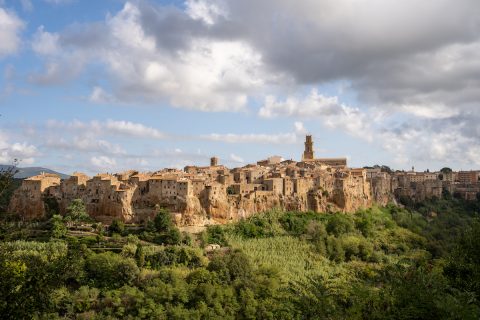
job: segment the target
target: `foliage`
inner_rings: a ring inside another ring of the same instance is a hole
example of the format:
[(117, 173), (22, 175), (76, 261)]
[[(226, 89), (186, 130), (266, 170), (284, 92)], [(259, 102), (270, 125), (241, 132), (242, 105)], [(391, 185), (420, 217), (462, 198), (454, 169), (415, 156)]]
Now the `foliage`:
[(225, 238), (225, 228), (222, 227), (218, 225), (211, 225), (207, 227), (205, 235), (205, 245), (208, 244), (217, 244), (222, 246), (226, 246), (228, 244), (226, 239)]
[(174, 226), (169, 211), (165, 209), (160, 209), (154, 219), (154, 225), (157, 232), (167, 232)]
[(114, 219), (110, 225), (109, 228), (110, 233), (113, 234), (123, 234), (125, 230), (125, 225), (122, 221), (115, 219)]
[(89, 277), (92, 281), (94, 285), (103, 288), (103, 287), (112, 288), (118, 288), (124, 285), (131, 284), (136, 278), (139, 272), (139, 270), (134, 260), (130, 258), (123, 258), (119, 255), (109, 252), (95, 254), (87, 258), (86, 263), (86, 271)]
[(56, 238), (62, 238), (66, 235), (67, 231), (67, 229), (64, 223), (63, 218), (63, 217), (59, 215), (55, 215), (49, 220), (50, 226), (50, 231), (51, 237)]
[[(210, 226), (199, 236), (204, 244), (219, 244), (223, 247), (210, 253), (196, 246), (195, 236), (182, 235), (173, 224), (169, 213), (162, 209), (153, 222), (133, 236), (136, 226), (117, 229), (114, 237), (106, 237), (100, 241), (93, 235), (82, 237), (67, 236), (59, 240), (40, 239), (40, 232), (37, 241), (13, 241), (0, 243), (0, 311), (3, 319), (35, 318), (40, 319), (478, 319), (480, 315), (478, 296), (480, 287), (479, 252), (480, 224), (476, 219), (477, 203), (467, 203), (458, 199), (417, 202), (414, 207), (402, 208), (392, 205), (385, 207), (360, 210), (354, 214), (268, 211), (229, 225)], [(55, 222), (60, 230), (65, 227), (61, 216), (54, 216), (48, 223), (27, 225), (30, 230), (45, 228), (53, 235), (52, 227)], [(26, 226), (17, 222), (15, 233)], [(13, 228), (4, 228), (5, 238)]]
[(154, 227), (156, 232), (153, 236), (145, 237), (158, 244), (176, 245), (181, 243), (182, 239), (182, 236), (179, 230), (174, 224), (171, 216), (168, 210), (164, 209), (160, 209), (154, 219)]
[(170, 246), (151, 254), (147, 254), (144, 258), (146, 266), (147, 265), (151, 268), (158, 269), (164, 266), (184, 266), (190, 268), (195, 268), (204, 265), (204, 262), (201, 254), (198, 249), (196, 249), (184, 246)]
[(69, 221), (90, 221), (91, 219), (87, 213), (86, 208), (84, 202), (80, 199), (74, 199), (67, 208), (67, 213), (65, 218)]
[(466, 289), (470, 292), (474, 293), (477, 298), (480, 298), (480, 221), (476, 220), (459, 239), (445, 267), (445, 274), (456, 288), (461, 289)]
[(18, 171), (17, 166), (19, 162), (16, 158), (12, 165), (0, 170), (0, 197), (5, 193), (8, 191), (14, 180), (14, 176)]

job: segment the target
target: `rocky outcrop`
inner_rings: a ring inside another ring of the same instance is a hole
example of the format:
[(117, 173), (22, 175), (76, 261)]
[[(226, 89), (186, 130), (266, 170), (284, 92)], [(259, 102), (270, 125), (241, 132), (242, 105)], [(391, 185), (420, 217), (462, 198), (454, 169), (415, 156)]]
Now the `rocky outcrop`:
[(244, 168), (229, 170), (220, 166), (196, 169), (189, 166), (186, 172), (170, 170), (151, 174), (139, 174), (133, 171), (116, 175), (100, 174), (92, 178), (78, 173), (63, 181), (56, 178), (40, 176), (25, 182), (15, 194), (10, 205), (10, 209), (28, 219), (45, 217), (48, 208), (54, 207), (61, 214), (65, 214), (70, 203), (75, 199), (80, 199), (85, 203), (88, 214), (96, 220), (109, 223), (114, 219), (138, 223), (153, 219), (159, 208), (165, 208), (175, 214), (177, 224), (187, 226), (202, 225), (212, 223), (224, 223), (245, 218), (260, 212), (276, 208), (285, 210), (325, 212), (353, 212), (360, 208), (371, 206), (374, 201), (386, 201), (378, 190), (378, 184), (373, 190), (362, 169), (333, 169), (323, 164), (288, 162), (271, 167), (248, 166)]

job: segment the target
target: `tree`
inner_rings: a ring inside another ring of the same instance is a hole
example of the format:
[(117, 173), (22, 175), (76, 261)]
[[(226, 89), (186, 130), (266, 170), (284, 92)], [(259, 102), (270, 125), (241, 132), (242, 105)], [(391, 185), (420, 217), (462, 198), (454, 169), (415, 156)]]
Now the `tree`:
[(15, 182), (14, 176), (18, 171), (17, 166), (18, 162), (15, 158), (12, 165), (0, 170), (0, 212), (6, 211), (11, 196), (13, 192), (17, 185)]
[(18, 166), (19, 161), (15, 158), (12, 165), (0, 170), (0, 197), (4, 195), (13, 182), (15, 174), (18, 173), (17, 164)]
[(158, 234), (154, 240), (156, 243), (163, 244), (169, 244), (173, 245), (181, 243), (181, 234), (177, 227), (174, 224), (171, 218), (169, 211), (165, 209), (160, 209), (154, 219), (154, 223), (155, 229)]
[(156, 231), (161, 232), (165, 232), (171, 229), (173, 225), (173, 223), (169, 211), (165, 209), (160, 209), (154, 219), (154, 223)]
[(86, 270), (89, 278), (93, 280), (97, 286), (109, 288), (118, 288), (124, 285), (131, 284), (136, 278), (139, 273), (139, 269), (135, 261), (131, 258), (125, 258), (117, 254), (110, 252), (101, 253), (93, 255), (87, 258), (86, 263)]
[(145, 262), (145, 255), (142, 244), (138, 244), (137, 247), (135, 254), (135, 257), (137, 264), (140, 268), (144, 266)]
[(457, 243), (455, 248), (452, 253), (444, 270), (445, 274), (449, 279), (453, 286), (459, 289), (474, 293), (476, 297), (480, 297), (480, 242), (478, 241), (480, 238), (480, 221), (475, 221), (472, 225), (462, 236)]
[(122, 234), (125, 230), (125, 226), (123, 222), (119, 220), (115, 219), (114, 219), (109, 227), (109, 231), (113, 234), (113, 233)]
[(67, 208), (67, 212), (66, 217), (69, 221), (88, 221), (90, 218), (86, 211), (86, 209), (85, 205), (81, 199), (74, 199)]
[(56, 238), (60, 238), (64, 237), (67, 233), (67, 229), (64, 223), (62, 216), (58, 215), (54, 215), (50, 220), (50, 231), (51, 237)]

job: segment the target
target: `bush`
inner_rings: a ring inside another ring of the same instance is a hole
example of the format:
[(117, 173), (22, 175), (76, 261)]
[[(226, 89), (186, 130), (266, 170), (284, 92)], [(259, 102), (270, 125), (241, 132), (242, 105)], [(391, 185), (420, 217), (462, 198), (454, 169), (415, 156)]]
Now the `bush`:
[(311, 220), (319, 219), (319, 214), (309, 212), (307, 213), (288, 212), (284, 214), (284, 215), (280, 217), (279, 221), (285, 231), (286, 231), (293, 235), (301, 235), (305, 233), (308, 226)]
[(115, 219), (114, 219), (109, 227), (109, 230), (111, 234), (117, 233), (118, 234), (123, 234), (125, 230), (125, 226), (123, 222), (119, 220)]
[(218, 245), (224, 246), (228, 245), (228, 244), (225, 238), (225, 229), (223, 226), (215, 225), (209, 225), (211, 226), (207, 226), (207, 228), (205, 232), (205, 237), (204, 241), (205, 241), (204, 245), (209, 244), (220, 244)]
[(168, 210), (164, 209), (160, 209), (154, 219), (154, 225), (157, 232), (165, 232), (169, 231), (172, 227), (174, 227), (171, 216)]
[(172, 246), (159, 251), (149, 255), (145, 256), (145, 264), (149, 265), (151, 268), (158, 269), (165, 266), (177, 266), (182, 265), (190, 268), (194, 268), (199, 267), (203, 265), (203, 261), (202, 254), (197, 250), (192, 248), (181, 246), (182, 247)]
[(89, 215), (87, 214), (86, 209), (84, 202), (80, 199), (74, 199), (67, 208), (67, 210), (66, 219), (70, 221), (89, 221), (90, 219)]
[(206, 269), (210, 271), (216, 272), (223, 281), (227, 283), (230, 283), (236, 280), (244, 282), (250, 280), (253, 274), (253, 269), (247, 256), (243, 252), (236, 250), (223, 255), (217, 254), (211, 261)]
[(67, 229), (63, 221), (63, 220), (62, 216), (58, 215), (53, 215), (49, 222), (50, 224), (50, 233), (52, 238), (63, 238), (67, 233)]
[(246, 220), (242, 220), (237, 223), (235, 227), (235, 232), (240, 235), (246, 238), (255, 238), (268, 237), (273, 235), (269, 230), (268, 224), (265, 220), (260, 217), (252, 217)]
[(334, 235), (338, 237), (339, 236), (346, 233), (352, 232), (354, 229), (354, 225), (351, 217), (348, 216), (343, 214), (334, 214), (329, 216), (328, 221), (326, 228), (327, 232)]
[(124, 285), (131, 284), (137, 277), (139, 270), (135, 261), (131, 258), (126, 258), (111, 252), (106, 252), (104, 253), (95, 254), (87, 258), (86, 263), (86, 269), (88, 276), (88, 278), (92, 280), (96, 286), (104, 288), (118, 288)]

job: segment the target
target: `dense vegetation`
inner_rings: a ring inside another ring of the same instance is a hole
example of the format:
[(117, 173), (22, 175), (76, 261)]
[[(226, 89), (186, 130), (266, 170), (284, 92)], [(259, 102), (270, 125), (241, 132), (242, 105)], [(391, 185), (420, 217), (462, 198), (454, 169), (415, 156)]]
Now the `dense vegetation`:
[(54, 215), (47, 220), (26, 223), (3, 213), (0, 229), (0, 314), (2, 319), (332, 319), (478, 319), (480, 315), (480, 224), (478, 220), (480, 203), (449, 198), (412, 204), (404, 208), (392, 205), (382, 208), (373, 208), (350, 214), (328, 214), (270, 211), (227, 226), (211, 226), (198, 235), (181, 233), (173, 223), (167, 210), (160, 210), (154, 220), (141, 225), (127, 225), (117, 220), (107, 227), (90, 220), (81, 201), (77, 200), (70, 205), (65, 216)]

